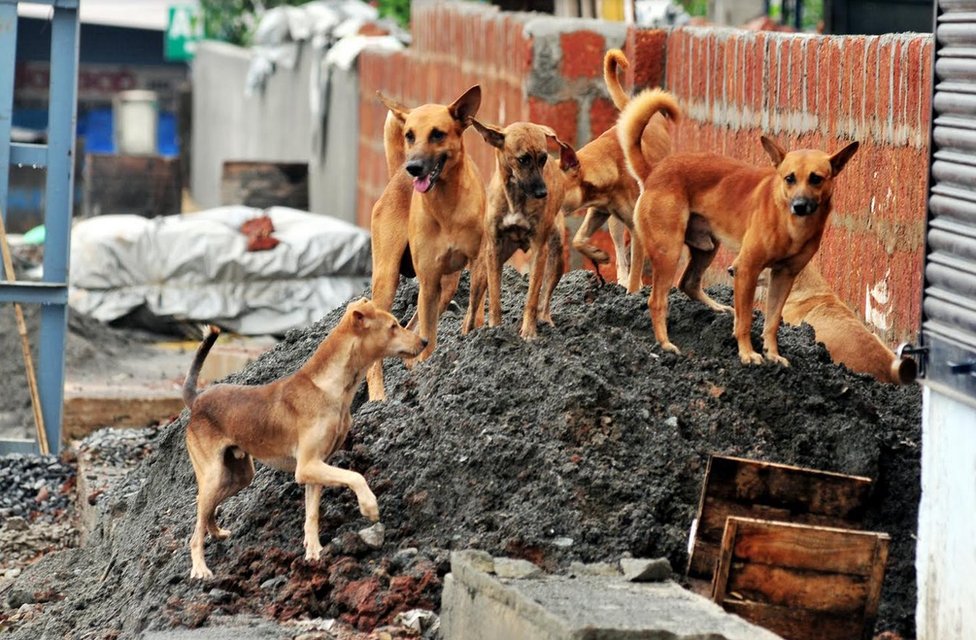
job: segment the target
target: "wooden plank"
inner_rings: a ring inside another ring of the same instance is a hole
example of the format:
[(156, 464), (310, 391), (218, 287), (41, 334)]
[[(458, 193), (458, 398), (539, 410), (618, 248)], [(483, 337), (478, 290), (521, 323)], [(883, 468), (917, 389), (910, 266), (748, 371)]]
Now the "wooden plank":
[(863, 622), (860, 617), (841, 614), (836, 616), (815, 612), (752, 602), (727, 599), (721, 604), (725, 610), (738, 615), (748, 621), (772, 631), (787, 640), (850, 640), (861, 638)]
[(734, 543), (733, 558), (737, 561), (766, 564), (821, 572), (863, 576), (870, 576), (875, 569), (876, 549), (880, 539), (888, 539), (885, 534), (757, 520), (729, 518), (737, 524), (737, 535)]
[(712, 587), (713, 600), (725, 608), (790, 640), (812, 640), (816, 638), (870, 638), (876, 616), (890, 539), (886, 534), (729, 517), (724, 531)]
[(725, 498), (730, 501), (751, 504), (760, 504), (801, 513), (810, 513), (835, 517), (847, 520), (857, 520), (862, 518), (872, 481), (867, 478), (773, 463), (722, 456), (713, 456), (711, 467), (711, 478), (707, 487), (707, 496)]
[(738, 562), (734, 560), (728, 579), (727, 592), (747, 601), (808, 610), (862, 615), (868, 595), (869, 577), (832, 573), (826, 573), (760, 564)]
[(699, 502), (697, 526), (687, 569), (688, 576), (711, 579), (726, 518), (730, 516), (786, 521), (828, 527), (859, 528), (871, 489), (871, 479), (787, 465), (712, 454), (708, 461)]

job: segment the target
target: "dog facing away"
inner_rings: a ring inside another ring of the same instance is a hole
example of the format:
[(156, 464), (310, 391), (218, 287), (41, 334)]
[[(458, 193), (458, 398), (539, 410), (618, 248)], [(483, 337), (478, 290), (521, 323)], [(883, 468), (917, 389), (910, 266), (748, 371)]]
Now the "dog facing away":
[[(685, 153), (666, 156), (651, 170), (640, 151), (640, 136), (646, 123), (659, 108), (641, 95), (630, 102), (618, 120), (618, 135), (634, 177), (647, 176), (635, 210), (635, 231), (653, 267), (653, 288), (648, 304), (656, 339), (665, 351), (680, 352), (667, 336), (667, 298), (685, 244), (691, 257), (679, 283), (683, 292), (719, 312), (731, 311), (713, 300), (702, 290), (702, 276), (723, 241), (739, 251), (734, 263), (734, 329), (740, 360), (746, 364), (761, 364), (764, 357), (754, 350), (751, 339), (752, 310), (758, 275), (766, 268), (771, 268), (763, 335), (764, 351), (768, 360), (787, 366), (789, 361), (779, 354), (777, 336), (784, 304), (796, 276), (818, 250), (831, 207), (831, 198), (837, 176), (858, 149), (856, 141), (832, 155), (816, 150), (799, 150), (788, 153), (770, 138), (762, 137), (762, 143), (773, 164), (763, 168), (713, 153)], [(686, 238), (694, 213), (697, 226), (706, 226), (712, 242), (694, 247)]]
[(836, 295), (814, 264), (808, 264), (797, 276), (783, 309), (783, 318), (787, 323), (797, 325), (806, 322), (812, 326), (817, 340), (825, 345), (833, 361), (844, 365), (852, 371), (870, 374), (880, 381), (895, 384), (910, 384), (917, 376), (917, 363), (910, 358), (900, 358), (856, 316), (855, 312)]
[(207, 531), (216, 539), (226, 539), (231, 532), (218, 526), (214, 512), (219, 504), (249, 485), (254, 475), (253, 459), (295, 474), (295, 481), (305, 486), (305, 509), (304, 542), (306, 559), (318, 560), (322, 549), (319, 539), (319, 503), (323, 486), (346, 486), (355, 492), (361, 513), (372, 521), (379, 520), (377, 500), (361, 474), (329, 465), (324, 461), (343, 444), (351, 425), (350, 404), (368, 366), (385, 357), (415, 357), (426, 345), (425, 339), (401, 327), (393, 316), (365, 298), (349, 304), (338, 325), (296, 373), (261, 386), (217, 384), (198, 393), (196, 386), (199, 372), (220, 331), (213, 325), (198, 349), (183, 385), (183, 399), (191, 414), (186, 430), (186, 443), (198, 485), (196, 525), (190, 543), (193, 578), (208, 579), (214, 577), (204, 559), (204, 542)]
[[(427, 359), (436, 345), (438, 319), (455, 294), (461, 270), (478, 256), (481, 247), (486, 196), (483, 182), (475, 164), (465, 152), (462, 136), (476, 114), (481, 102), (481, 88), (477, 85), (469, 89), (450, 105), (429, 104), (410, 109), (379, 95), (389, 110), (384, 129), (384, 145), (391, 178), (383, 194), (373, 207), (371, 221), (372, 245), (372, 296), (376, 305), (385, 311), (391, 308), (401, 273), (419, 278), (419, 295), (416, 322), (418, 333), (429, 342), (417, 360)], [(382, 362), (376, 362), (367, 375), (370, 401), (385, 399)]]
[[(639, 290), (644, 259), (640, 243), (632, 241), (628, 257), (624, 241), (624, 229), (630, 230), (633, 238), (633, 212), (645, 175), (635, 180), (628, 168), (625, 155), (618, 138), (617, 127), (613, 127), (600, 136), (586, 144), (577, 152), (579, 168), (569, 173), (571, 180), (563, 208), (564, 213), (569, 214), (581, 208), (588, 207), (586, 215), (573, 239), (573, 247), (596, 265), (609, 263), (609, 255), (591, 243), (592, 236), (608, 219), (617, 259), (617, 281), (632, 293)], [(682, 114), (671, 94), (661, 91), (656, 99), (658, 110), (651, 115), (641, 133), (640, 147), (646, 166), (652, 167), (671, 152), (671, 146), (668, 119), (676, 123)], [(617, 109), (624, 109), (631, 101), (619, 82), (618, 70), (627, 68), (629, 63), (623, 52), (612, 48), (604, 57), (604, 78), (608, 91)]]
[[(489, 297), (489, 326), (497, 326), (502, 322), (501, 295), (501, 275), (504, 264), (519, 248), (532, 254), (528, 289), (520, 335), (526, 339), (536, 338), (538, 320), (552, 324), (550, 304), (552, 295), (564, 269), (562, 236), (565, 224), (561, 208), (566, 186), (565, 171), (578, 165), (576, 154), (570, 146), (560, 140), (551, 128), (526, 122), (516, 122), (503, 129), (474, 120), (473, 124), (488, 144), (495, 148), (496, 166), (488, 188), (488, 203), (484, 223), (485, 233), (481, 256), (473, 267), (469, 306), (462, 330), (466, 333), (478, 325), (483, 314), (486, 285)], [(560, 159), (558, 164), (549, 161), (550, 145), (559, 147)]]

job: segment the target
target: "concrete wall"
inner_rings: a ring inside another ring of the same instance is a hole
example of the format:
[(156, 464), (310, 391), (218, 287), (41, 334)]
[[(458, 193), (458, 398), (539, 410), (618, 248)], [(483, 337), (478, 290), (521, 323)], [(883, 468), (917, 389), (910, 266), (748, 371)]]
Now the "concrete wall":
[(271, 162), (300, 162), (309, 164), (310, 209), (314, 212), (329, 214), (350, 222), (355, 222), (358, 112), (358, 85), (355, 74), (338, 72), (330, 91), (330, 117), (327, 123), (328, 149), (324, 155), (316, 151), (313, 138), (313, 118), (309, 102), (310, 81), (313, 66), (319, 62), (307, 45), (302, 48), (296, 67), (291, 70), (279, 68), (267, 81), (263, 92), (245, 98), (244, 90), (250, 59), (249, 50), (219, 42), (203, 42), (199, 47), (193, 65), (193, 112), (191, 194), (200, 207), (220, 206), (220, 182), (222, 163), (227, 160), (249, 160)]
[[(758, 162), (766, 162), (758, 139), (761, 132), (772, 133), (787, 147), (812, 146), (835, 150), (854, 137), (862, 142), (861, 150), (845, 171), (835, 201), (835, 211), (818, 261), (838, 293), (890, 343), (915, 337), (918, 329), (932, 44), (929, 35), (849, 36), (845, 37), (763, 33), (726, 29), (627, 30), (618, 23), (501, 12), (483, 4), (424, 2), (412, 3), (414, 45), (407, 51), (391, 55), (366, 51), (361, 60), (359, 224), (367, 225), (371, 208), (388, 180), (382, 149), (383, 108), (374, 99), (376, 89), (409, 105), (451, 101), (471, 84), (481, 83), (485, 97), (479, 116), (488, 121), (507, 123), (523, 118), (546, 124), (579, 147), (614, 124), (617, 115), (602, 86), (602, 56), (608, 47), (623, 45), (633, 65), (627, 74), (627, 84), (639, 88), (662, 85), (676, 93), (688, 116), (673, 132), (676, 151), (714, 150)], [(491, 170), (491, 154), (475, 133), (469, 133), (468, 146), (487, 178)], [(725, 254), (715, 263), (724, 267), (731, 259)], [(712, 278), (722, 280), (725, 273), (715, 268)]]
[(918, 542), (916, 561), (918, 588), (918, 604), (916, 615), (918, 640), (963, 640), (972, 637), (976, 626), (976, 588), (973, 581), (976, 574), (976, 545), (972, 542), (976, 526), (976, 405), (966, 404), (926, 385), (923, 394), (922, 496), (919, 513)]

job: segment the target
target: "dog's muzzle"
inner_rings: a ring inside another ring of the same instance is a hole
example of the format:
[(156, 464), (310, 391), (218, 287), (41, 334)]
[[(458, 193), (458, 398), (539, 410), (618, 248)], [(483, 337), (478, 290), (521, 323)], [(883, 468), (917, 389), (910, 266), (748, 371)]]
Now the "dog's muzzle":
[(790, 210), (794, 215), (803, 216), (807, 216), (816, 213), (819, 203), (815, 200), (807, 198), (797, 198), (791, 201)]
[(537, 182), (533, 182), (527, 185), (526, 192), (536, 199), (542, 199), (548, 197), (548, 191), (545, 182), (539, 181)]
[(409, 159), (405, 165), (405, 169), (409, 175), (413, 178), (413, 185), (415, 190), (421, 193), (426, 193), (432, 189), (443, 168), (447, 157), (443, 155), (437, 158), (417, 158)]

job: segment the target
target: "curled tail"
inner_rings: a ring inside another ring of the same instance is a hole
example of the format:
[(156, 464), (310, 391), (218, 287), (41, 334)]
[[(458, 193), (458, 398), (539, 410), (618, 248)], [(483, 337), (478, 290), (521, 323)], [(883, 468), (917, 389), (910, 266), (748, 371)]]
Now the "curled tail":
[(187, 408), (191, 408), (197, 396), (197, 383), (200, 370), (209, 352), (216, 341), (220, 333), (219, 327), (210, 324), (208, 333), (204, 338), (197, 350), (190, 368), (185, 379), (182, 392), (183, 399)]
[(405, 153), (403, 147), (403, 137), (402, 122), (392, 112), (388, 112), (386, 118), (384, 125), (384, 147), (389, 175), (391, 179), (401, 171), (405, 162)]
[(619, 116), (617, 123), (618, 142), (624, 152), (630, 174), (642, 185), (652, 169), (642, 154), (641, 141), (645, 128), (655, 113), (662, 112), (675, 122), (680, 120), (681, 112), (673, 95), (659, 88), (645, 90), (630, 100)]
[(618, 71), (627, 69), (630, 63), (621, 49), (612, 49), (607, 51), (604, 60), (604, 78), (607, 89), (614, 104), (618, 110), (623, 110), (629, 102), (630, 98), (622, 87), (619, 80)]

